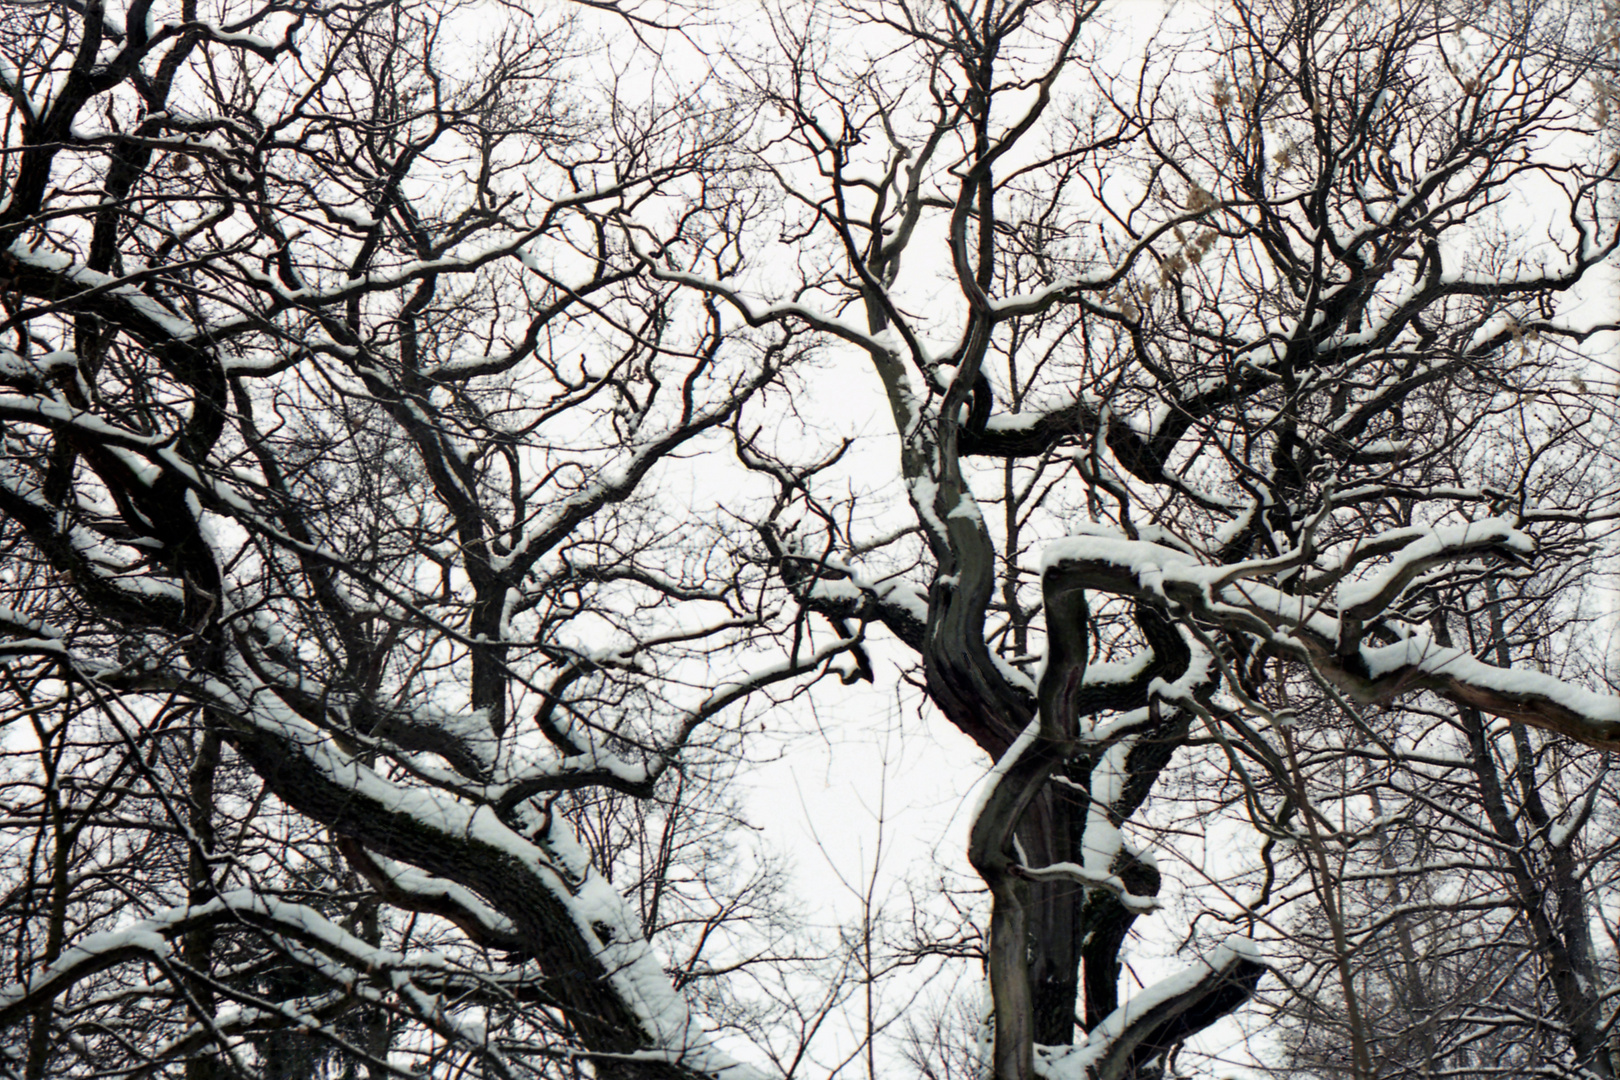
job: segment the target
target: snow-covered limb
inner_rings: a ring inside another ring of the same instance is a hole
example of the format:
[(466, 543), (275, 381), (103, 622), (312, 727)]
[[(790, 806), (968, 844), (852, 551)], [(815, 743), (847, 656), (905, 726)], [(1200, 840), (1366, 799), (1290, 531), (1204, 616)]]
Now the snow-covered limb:
[[(1536, 549), (1533, 539), (1501, 518), (1421, 530), (1400, 530), (1419, 533), (1391, 548), (1391, 562), (1352, 581), (1340, 581), (1335, 594), (1341, 621), (1339, 649), (1341, 653), (1360, 642), (1362, 625), (1383, 612), (1417, 575), (1428, 568), (1478, 553), (1510, 558), (1532, 557)], [(1372, 537), (1369, 543), (1377, 547), (1385, 537)]]
[(750, 298), (734, 285), (721, 280), (681, 270), (638, 248), (636, 253), (655, 278), (691, 287), (724, 299), (751, 326), (763, 326), (778, 322), (799, 322), (814, 329), (834, 336), (870, 352), (888, 354), (893, 346), (883, 336), (870, 333), (851, 322), (819, 311), (807, 305), (795, 302), (761, 303)]
[(227, 891), (204, 903), (174, 907), (126, 927), (85, 937), (52, 963), (0, 991), (0, 1028), (15, 1023), (17, 1018), (70, 992), (74, 985), (112, 967), (137, 960), (154, 965), (173, 980), (186, 970), (179, 943), (184, 936), (202, 931), (224, 932), (237, 927), (272, 938), (281, 954), (320, 976), (308, 984), (310, 993), (283, 1000), (265, 999), (250, 982), (235, 992), (241, 1006), (202, 1016), (180, 1037), (148, 1049), (156, 1062), (202, 1051), (211, 1044), (223, 1050), (222, 1036), (285, 1026), (311, 1026), (342, 1015), (358, 1000), (385, 1006), (391, 1001), (441, 1036), (476, 1052), (500, 1054), (479, 1022), (469, 1022), (461, 1010), (445, 1009), (447, 1001), (476, 1006), (482, 1002), (510, 1000), (519, 986), (501, 986), (435, 952), (401, 953), (373, 946), (310, 907), (247, 889)]
[(61, 642), (53, 639), (35, 638), (16, 638), (14, 639), (0, 639), (0, 658), (16, 656), (50, 656), (66, 659), (68, 652)]
[(353, 978), (384, 972), (454, 975), (458, 971), (437, 953), (407, 955), (374, 947), (335, 924), (312, 908), (245, 889), (222, 893), (206, 903), (174, 907), (123, 928), (83, 936), (51, 964), (0, 990), (0, 1027), (8, 1026), (43, 1000), (50, 1000), (86, 978), (134, 958), (161, 962), (172, 956), (174, 940), (201, 927), (237, 923), (304, 942), (338, 960)]
[(1157, 910), (1162, 906), (1155, 897), (1135, 895), (1117, 874), (1099, 874), (1073, 862), (1062, 862), (1039, 867), (1015, 866), (1012, 872), (1017, 876), (1035, 881), (1070, 881), (1091, 889), (1098, 889), (1113, 894), (1125, 908), (1134, 912), (1145, 913)]
[(336, 844), (351, 866), (375, 888), (383, 901), (405, 910), (439, 915), (457, 925), (472, 941), (485, 948), (515, 951), (522, 949), (523, 941), (509, 920), (461, 885), (431, 876), (411, 867), (371, 853), (358, 841), (340, 836)]
[(802, 555), (786, 550), (773, 529), (760, 528), (761, 539), (787, 585), (806, 609), (832, 618), (879, 622), (909, 647), (921, 651), (928, 619), (927, 594), (899, 575), (872, 579), (859, 565), (827, 554), (818, 556)]
[(1188, 969), (1144, 988), (1087, 1034), (1085, 1042), (1075, 1047), (1045, 1051), (1037, 1057), (1037, 1072), (1048, 1080), (1124, 1080), (1137, 1075), (1137, 1070), (1207, 1025), (1209, 1017), (1225, 1015), (1253, 994), (1261, 977), (1269, 970), (1253, 940), (1235, 934)]
[(7, 260), (13, 285), (25, 294), (44, 298), (49, 303), (67, 310), (92, 308), (117, 322), (126, 322), (149, 340), (188, 340), (198, 333), (196, 326), (138, 288), (139, 283), (168, 274), (172, 267), (117, 277), (92, 269), (60, 252), (39, 250), (35, 245), (20, 240), (12, 242), (0, 256)]
[(0, 419), (41, 424), (64, 431), (75, 431), (96, 442), (146, 453), (154, 453), (160, 448), (168, 445), (171, 439), (164, 435), (142, 435), (106, 421), (95, 413), (75, 408), (62, 400), (20, 395), (0, 395)]
[(468, 805), (437, 789), (408, 787), (390, 781), (350, 755), (249, 677), (241, 687), (217, 679), (206, 682), (216, 712), (230, 723), (229, 740), (287, 805), (323, 821), (338, 835), (370, 852), (414, 866), (432, 877), (457, 882), (489, 910), (452, 891), (418, 887), (424, 883), (390, 876), (392, 886), (413, 891), (410, 901), (449, 916), (538, 960), (552, 998), (568, 1011), (587, 1048), (612, 1053), (651, 1051), (680, 1065), (673, 1075), (721, 1075), (735, 1065), (715, 1048), (674, 991), (626, 903), (585, 858), (563, 822), (555, 821), (532, 841), (516, 833), (487, 806)]
[[(1477, 557), (1520, 559), (1535, 548), (1529, 537), (1506, 522), (1492, 519), (1457, 527), (1405, 531), (1383, 543), (1377, 536), (1368, 542), (1393, 557), (1390, 563), (1338, 588), (1339, 601), (1285, 592), (1260, 580), (1238, 580), (1242, 565), (1209, 564), (1183, 550), (1117, 536), (1085, 535), (1054, 544), (1046, 551), (1042, 573), (1047, 579), (1139, 599), (1255, 639), (1262, 648), (1310, 663), (1325, 677), (1362, 703), (1382, 702), (1418, 690), (1429, 690), (1490, 713), (1554, 731), (1598, 747), (1620, 747), (1620, 696), (1594, 692), (1543, 674), (1503, 669), (1435, 643), (1425, 629), (1405, 623), (1382, 631), (1394, 644), (1369, 644), (1365, 636), (1405, 587), (1425, 567)], [(1325, 566), (1323, 577), (1337, 576), (1343, 565)]]
[(1322, 673), (1363, 704), (1379, 703), (1416, 690), (1429, 690), (1480, 711), (1561, 734), (1601, 749), (1620, 749), (1620, 695), (1602, 694), (1539, 672), (1502, 668), (1487, 664), (1462, 650), (1440, 646), (1428, 634), (1415, 634), (1388, 646), (1362, 646), (1355, 655), (1356, 664), (1335, 663), (1333, 657), (1317, 656)]

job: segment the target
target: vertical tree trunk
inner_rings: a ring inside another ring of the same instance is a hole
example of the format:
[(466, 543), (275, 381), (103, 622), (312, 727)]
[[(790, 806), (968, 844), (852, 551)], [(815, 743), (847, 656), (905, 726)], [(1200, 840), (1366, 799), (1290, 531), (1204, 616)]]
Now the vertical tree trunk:
[[(212, 875), (208, 860), (214, 846), (213, 817), (216, 773), (220, 763), (221, 743), (219, 735), (212, 728), (204, 730), (195, 748), (195, 757), (189, 779), (191, 847), (188, 858), (188, 875), (191, 904), (203, 904), (212, 898)], [(205, 973), (210, 969), (215, 937), (212, 928), (201, 928), (186, 935), (182, 951), (183, 960), (194, 971)], [(186, 1061), (186, 1080), (214, 1080), (219, 1074), (216, 1056), (201, 1055)], [(199, 1010), (212, 1014), (214, 993), (206, 982), (193, 978), (187, 987)]]

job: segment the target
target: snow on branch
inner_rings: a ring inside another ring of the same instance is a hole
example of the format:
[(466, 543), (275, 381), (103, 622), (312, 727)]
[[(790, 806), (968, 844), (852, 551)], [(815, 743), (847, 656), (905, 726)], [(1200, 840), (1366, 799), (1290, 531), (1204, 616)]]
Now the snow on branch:
[[(1266, 650), (1309, 664), (1334, 685), (1364, 705), (1426, 689), (1494, 715), (1553, 731), (1600, 748), (1620, 748), (1620, 696), (1595, 692), (1545, 674), (1496, 667), (1436, 642), (1425, 627), (1389, 617), (1389, 608), (1422, 571), (1441, 564), (1488, 558), (1522, 564), (1535, 550), (1534, 540), (1504, 519), (1489, 519), (1464, 525), (1400, 530), (1399, 535), (1370, 537), (1362, 547), (1390, 555), (1389, 561), (1356, 576), (1339, 580), (1357, 559), (1315, 561), (1321, 581), (1340, 580), (1333, 598), (1285, 592), (1259, 578), (1279, 565), (1274, 559), (1225, 565), (1209, 564), (1186, 551), (1154, 543), (1101, 534), (1077, 536), (1050, 545), (1041, 569), (1045, 579), (1151, 602), (1172, 613), (1255, 638)], [(1366, 640), (1374, 628), (1386, 643)]]
[(1253, 940), (1234, 934), (1209, 954), (1185, 970), (1142, 989), (1089, 1033), (1084, 1043), (1038, 1056), (1036, 1072), (1048, 1080), (1124, 1080), (1141, 1074), (1137, 1070), (1207, 1024), (1206, 1014), (1219, 1015), (1230, 1009), (1229, 998), (1246, 999), (1268, 968)]
[(721, 1077), (737, 1068), (714, 1046), (670, 983), (627, 903), (590, 863), (565, 823), (554, 818), (532, 840), (517, 833), (487, 805), (470, 805), (440, 789), (411, 787), (392, 781), (353, 756), (244, 673), (244, 686), (209, 678), (202, 686), (231, 727), (228, 738), (285, 804), (326, 823), (337, 834), (383, 857), (412, 865), (428, 875), (461, 883), (466, 894), (435, 890), (420, 878), (391, 876), (393, 886), (417, 891), (416, 902), (472, 919), (535, 958), (550, 975), (561, 1005), (571, 1010), (590, 1050), (611, 1053), (648, 1052), (688, 1070)]

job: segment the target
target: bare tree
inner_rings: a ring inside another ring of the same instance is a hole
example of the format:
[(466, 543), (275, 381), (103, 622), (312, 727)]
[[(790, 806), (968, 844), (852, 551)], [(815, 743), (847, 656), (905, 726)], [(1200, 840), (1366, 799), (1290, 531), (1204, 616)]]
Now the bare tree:
[[(1620, 508), (1610, 424), (1616, 380), (1590, 372), (1582, 347), (1608, 325), (1559, 307), (1614, 251), (1613, 160), (1582, 98), (1594, 59), (1564, 46), (1555, 12), (1500, 4), (1468, 24), (1434, 3), (1242, 2), (1218, 16), (1219, 48), (1152, 49), (1130, 77), (1107, 77), (1093, 3), (812, 5), (767, 13), (770, 42), (710, 51), (711, 77), (679, 98), (587, 39), (519, 12), (422, 4), (134, 5), (10, 4), (0, 25), (7, 117), (0, 171), (0, 382), (0, 682), (6, 727), (4, 1068), (13, 1074), (734, 1077), (715, 1030), (744, 1031), (787, 1076), (842, 1000), (905, 967), (879, 949), (874, 908), (841, 956), (797, 941), (769, 865), (733, 860), (725, 780), (773, 712), (815, 687), (904, 675), (993, 762), (967, 855), (988, 890), (989, 1073), (1000, 1080), (1162, 1077), (1186, 1041), (1250, 1001), (1269, 969), (1257, 947), (1278, 909), (1234, 895), (1248, 867), (1207, 867), (1186, 971), (1127, 993), (1122, 954), (1140, 919), (1160, 911), (1178, 836), (1240, 808), (1264, 837), (1317, 852), (1318, 895), (1338, 897), (1325, 856), (1342, 838), (1289, 725), (1309, 708), (1382, 747), (1375, 705), (1437, 698), (1480, 731), (1493, 715), (1603, 748), (1620, 738), (1620, 699), (1599, 689), (1601, 667), (1452, 640), (1484, 595), (1513, 623), (1568, 610)], [(1358, 1075), (1372, 1075), (1371, 1025), (1352, 1015), (1344, 1049)], [(941, 1074), (978, 1055), (943, 1025)], [(1343, 907), (1329, 955), (1345, 961), (1358, 909)], [(878, 1073), (879, 1015), (868, 1005), (863, 1067)], [(675, 22), (621, 11), (644, 43)], [(888, 425), (877, 472), (867, 400)]]
[[(1435, 581), (1530, 582), (1529, 595), (1579, 588), (1589, 545), (1616, 515), (1611, 381), (1591, 390), (1581, 349), (1605, 318), (1560, 318), (1558, 300), (1613, 252), (1617, 228), (1605, 202), (1615, 168), (1587, 112), (1592, 56), (1566, 47), (1555, 15), (1510, 5), (1466, 23), (1438, 4), (1350, 5), (1304, 2), (1239, 6), (1217, 16), (1220, 45), (1192, 62), (1168, 30), (1156, 42), (1177, 59), (1111, 82), (1085, 61), (1094, 6), (1003, 3), (821, 7), (776, 19), (776, 51), (739, 62), (740, 89), (762, 105), (761, 165), (780, 181), (787, 227), (808, 272), (779, 286), (765, 268), (706, 276), (688, 264), (691, 250), (750, 243), (716, 226), (639, 248), (654, 274), (727, 301), (751, 326), (803, 326), (866, 356), (888, 399), (902, 468), (890, 499), (909, 502), (915, 529), (884, 545), (845, 529), (843, 509), (819, 499), (780, 456), (784, 496), (800, 508), (791, 537), (764, 540), (803, 605), (832, 619), (880, 621), (917, 654), (931, 703), (997, 762), (969, 851), (993, 898), (988, 959), (996, 1076), (1158, 1076), (1179, 1043), (1248, 1000), (1266, 969), (1242, 936), (1211, 945), (1193, 967), (1121, 1001), (1121, 946), (1137, 919), (1155, 909), (1163, 875), (1127, 832), (1177, 756), (1282, 794), (1248, 806), (1264, 833), (1328, 827), (1291, 779), (1290, 704), (1306, 689), (1348, 713), (1422, 692), (1601, 746), (1614, 744), (1616, 698), (1582, 689), (1601, 673), (1531, 674), (1451, 644), (1431, 624)], [(1526, 203), (1537, 207), (1535, 254), (1509, 235)], [(1369, 1074), (1372, 1054), (1352, 1016), (1345, 1054)], [(1223, 915), (1252, 926), (1254, 908)]]
[[(666, 459), (724, 437), (741, 408), (798, 360), (786, 337), (726, 335), (714, 314), (647, 285), (608, 221), (725, 151), (725, 122), (584, 93), (570, 28), (431, 5), (242, 6), (207, 12), (189, 2), (171, 9), (11, 5), (5, 9), (4, 381), (4, 675), (9, 756), (6, 926), (14, 983), (0, 999), (9, 1070), (21, 1075), (186, 1073), (190, 1077), (474, 1069), (495, 1075), (568, 1073), (586, 1059), (600, 1075), (683, 1075), (722, 1068), (645, 942), (640, 922), (685, 945), (675, 981), (702, 983), (726, 925), (782, 904), (716, 864), (702, 866), (717, 901), (667, 873), (723, 816), (720, 805), (691, 809), (737, 734), (709, 723), (761, 687), (813, 678), (851, 642), (778, 645), (785, 626), (717, 513), (672, 519), (638, 492)], [(644, 873), (639, 922), (604, 874)], [(596, 811), (614, 793), (647, 801), (638, 821)], [(624, 827), (661, 846), (627, 850)], [(566, 818), (597, 827), (582, 848)]]
[[(1615, 961), (1601, 900), (1613, 883), (1613, 823), (1592, 811), (1613, 796), (1604, 765), (1590, 752), (1571, 756), (1517, 731), (1492, 733), (1477, 712), (1426, 717), (1424, 744), (1402, 766), (1348, 767), (1343, 800), (1325, 796), (1315, 804), (1342, 827), (1322, 848), (1329, 875), (1294, 902), (1306, 915), (1277, 957), (1288, 956), (1292, 995), (1281, 1000), (1285, 1038), (1295, 1051), (1278, 1064), (1283, 1070), (1319, 1076), (1613, 1076), (1609, 1043)], [(1343, 1050), (1356, 1040), (1366, 1043), (1369, 1068), (1362, 1070)], [(1331, 754), (1317, 752), (1305, 768), (1324, 771)], [(1362, 1029), (1353, 1040), (1347, 1026), (1353, 1014)], [(1323, 910), (1322, 894), (1331, 895), (1332, 916)], [(1382, 817), (1367, 816), (1367, 804), (1377, 805)]]

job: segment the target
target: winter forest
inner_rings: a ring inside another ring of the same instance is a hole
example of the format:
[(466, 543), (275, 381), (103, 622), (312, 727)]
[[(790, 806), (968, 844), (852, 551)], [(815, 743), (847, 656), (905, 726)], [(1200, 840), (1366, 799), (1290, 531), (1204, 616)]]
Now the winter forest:
[(96, 1080), (1464, 1080), (1620, 1077), (1620, 588), (1620, 8), (1596, 0), (2, 0), (0, 50), (0, 1078)]

